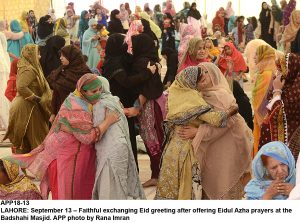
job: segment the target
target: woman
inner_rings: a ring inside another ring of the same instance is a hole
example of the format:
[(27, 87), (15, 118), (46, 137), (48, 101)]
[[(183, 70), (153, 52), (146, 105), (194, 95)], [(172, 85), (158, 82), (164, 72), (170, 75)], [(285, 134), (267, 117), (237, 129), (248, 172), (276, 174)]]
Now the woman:
[(89, 67), (89, 68), (93, 68), (97, 66), (99, 62), (100, 58), (100, 54), (98, 53), (97, 46), (99, 43), (100, 36), (97, 36), (97, 21), (94, 19), (90, 19), (89, 22), (89, 29), (85, 31), (84, 36), (83, 34), (82, 49), (82, 53), (88, 57), (88, 61), (87, 63)]
[(41, 195), (36, 185), (27, 177), (23, 175), (19, 175), (19, 166), (8, 161), (3, 159), (0, 159), (0, 199), (3, 200), (42, 200)]
[(163, 56), (166, 61), (167, 67), (167, 71), (164, 78), (163, 83), (165, 87), (166, 88), (170, 87), (174, 80), (177, 73), (178, 65), (178, 56), (177, 52), (173, 49), (169, 48), (166, 48), (161, 51), (161, 55)]
[(253, 133), (254, 137), (254, 156), (258, 151), (259, 142), (261, 134), (260, 131), (263, 122), (268, 113), (266, 106), (268, 102), (268, 94), (272, 87), (272, 80), (273, 74), (276, 70), (275, 57), (275, 50), (271, 47), (266, 45), (262, 45), (257, 48), (256, 53), (256, 64), (258, 68), (258, 72), (253, 90), (252, 91), (252, 104), (254, 112), (254, 129)]
[(127, 10), (126, 9), (124, 4), (121, 4), (120, 7), (120, 18), (123, 28), (123, 29), (125, 32), (128, 31), (129, 27), (129, 14)]
[(16, 150), (17, 153), (27, 153), (41, 144), (49, 131), (48, 126), (48, 122), (50, 115), (50, 105), (52, 94), (48, 84), (43, 74), (41, 66), (39, 62), (39, 51), (37, 45), (27, 44), (23, 49), (18, 63), (17, 94), (16, 98), (13, 101), (9, 113), (9, 124), (8, 129), (4, 138), (10, 140)]
[(110, 35), (116, 33), (124, 33), (124, 31), (122, 23), (120, 19), (120, 11), (116, 9), (112, 11), (111, 12), (110, 17), (110, 21), (109, 21), (107, 30), (109, 31)]
[(277, 35), (281, 32), (280, 27), (282, 23), (283, 17), (283, 13), (276, 0), (271, 0), (272, 5), (271, 8), (271, 19), (270, 23), (269, 32), (273, 34), (273, 41), (274, 41), (276, 45), (274, 46), (278, 46), (278, 42), (279, 42)]
[(184, 24), (186, 23), (181, 23), (179, 29), (180, 41), (178, 49), (178, 60), (181, 61), (184, 54), (189, 41), (193, 38), (196, 37), (196, 32), (192, 25)]
[(28, 17), (28, 13), (25, 11), (23, 11), (20, 19), (20, 25), (22, 29), (22, 30), (24, 33), (24, 38), (22, 40), (22, 46), (26, 46), (25, 45), (30, 43), (34, 43), (32, 38), (29, 32)]
[[(225, 128), (217, 128), (206, 124), (200, 125), (193, 141), (192, 145), (200, 167), (204, 198), (211, 199), (242, 199), (245, 182), (250, 175), (250, 171), (252, 147), (252, 135), (251, 131), (247, 126), (245, 121), (238, 113), (228, 120)], [(201, 63), (199, 66), (201, 70), (198, 86), (202, 94), (204, 100), (217, 111), (226, 111), (237, 104), (227, 82), (220, 70), (213, 63)], [(229, 161), (229, 156), (231, 161)]]
[(276, 48), (276, 45), (274, 41), (273, 40), (273, 36), (269, 31), (269, 29), (271, 21), (271, 11), (267, 3), (265, 2), (262, 3), (262, 8), (259, 17), (259, 21), (261, 25), (261, 34), (260, 39), (264, 40), (266, 42), (274, 48)]
[(78, 26), (78, 21), (80, 18), (80, 16), (75, 15), (74, 9), (68, 8), (70, 9), (67, 9), (65, 16), (67, 26), (68, 34), (69, 32), (71, 42), (73, 43), (77, 40)]
[(87, 73), (91, 73), (83, 58), (83, 56), (80, 50), (71, 44), (70, 46), (66, 46), (61, 49), (61, 56), (60, 54), (61, 65), (57, 69), (53, 70), (49, 76), (48, 76), (47, 80), (50, 86), (53, 91), (52, 104), (52, 120), (54, 120), (54, 116), (57, 115), (61, 106), (69, 94), (76, 89), (76, 84), (83, 75)]
[(261, 128), (260, 146), (272, 141), (279, 141), (283, 142), (288, 146), (296, 161), (299, 155), (299, 127), (300, 119), (299, 94), (295, 93), (299, 90), (300, 77), (299, 72), (300, 66), (299, 67), (300, 56), (293, 54), (288, 54), (281, 58), (279, 63), (278, 68), (282, 73), (282, 76), (277, 74), (277, 78), (273, 81), (273, 97), (271, 101), (267, 106), (269, 113), (263, 124)]
[(163, 24), (162, 41), (162, 49), (167, 48), (165, 47), (171, 48), (175, 50), (175, 25), (174, 21), (172, 17), (168, 12), (166, 15), (165, 13)]
[(225, 126), (227, 117), (231, 115), (237, 111), (233, 109), (227, 112), (214, 112), (208, 104), (203, 99), (201, 95), (198, 91), (197, 85), (199, 72), (197, 67), (188, 67), (179, 73), (176, 77), (174, 83), (170, 86), (169, 91), (167, 106), (168, 113), (167, 114), (165, 128), (166, 133), (164, 147), (164, 151), (162, 160), (161, 169), (155, 199), (201, 199), (202, 195), (201, 184), (201, 176), (197, 161), (193, 151), (192, 142), (190, 139), (184, 139), (179, 136), (183, 126), (192, 125), (197, 127), (203, 123), (208, 123), (214, 126), (219, 127)]
[[(150, 77), (145, 83), (134, 90), (138, 96), (137, 100), (134, 104), (134, 108), (140, 112), (138, 116), (141, 137), (146, 145), (147, 152), (150, 157), (151, 169), (152, 172), (151, 179), (143, 184), (143, 187), (156, 186), (159, 173), (159, 166), (162, 150), (163, 132), (162, 125), (165, 115), (165, 101), (166, 99), (163, 93), (163, 86), (158, 68), (152, 73), (149, 69), (149, 65), (156, 65), (159, 61), (153, 40), (147, 34), (141, 34), (132, 37), (133, 49), (133, 62), (131, 66), (131, 72), (149, 76)], [(125, 114), (130, 117), (133, 116), (125, 111)], [(141, 97), (146, 101), (142, 102)]]
[(196, 31), (195, 36), (196, 34), (196, 37), (202, 38), (201, 25), (202, 27), (201, 20), (201, 15), (199, 11), (197, 10), (197, 6), (195, 2), (194, 1), (191, 5), (190, 9), (187, 15), (187, 20), (189, 25), (190, 23)]
[(173, 18), (176, 14), (176, 10), (175, 12), (174, 6), (172, 2), (172, 0), (167, 0), (166, 3), (166, 7), (163, 11), (164, 14), (168, 13), (171, 14), (171, 15)]
[(288, 52), (294, 53), (300, 55), (300, 10), (296, 10), (292, 12), (290, 19), (290, 23), (286, 26), (283, 36), (283, 40), (285, 47), (285, 51)]
[(127, 52), (130, 54), (132, 54), (132, 36), (137, 35), (144, 32), (144, 28), (142, 23), (141, 20), (135, 20), (131, 22), (129, 29), (124, 40), (125, 43), (127, 44), (128, 48)]
[(274, 141), (264, 145), (256, 155), (252, 163), (252, 170), (254, 177), (247, 185), (245, 188), (246, 196), (247, 200), (286, 200), (291, 192), (295, 185), (296, 177), (295, 160), (288, 147), (283, 143), (278, 141)]
[(156, 25), (159, 25), (157, 26), (162, 27), (163, 21), (163, 14), (161, 10), (161, 6), (158, 4), (154, 6), (154, 8), (153, 13), (154, 11), (153, 19)]
[(46, 45), (41, 47), (40, 48), (41, 56), (40, 63), (43, 70), (44, 76), (47, 78), (53, 70), (57, 69), (61, 64), (60, 57), (60, 51), (65, 45), (65, 39), (60, 36), (56, 35), (51, 37), (46, 41)]
[(236, 25), (236, 16), (231, 16), (228, 21), (228, 26), (227, 30), (228, 28), (228, 33), (232, 33), (233, 30)]
[(215, 58), (213, 57), (218, 57), (220, 54), (220, 50), (216, 47), (214, 45), (212, 39), (208, 38), (206, 38), (205, 41), (205, 48), (207, 49), (210, 56), (210, 57)]
[[(15, 39), (8, 39), (7, 43), (8, 45), (7, 50), (9, 53), (11, 58), (11, 62), (15, 57), (20, 57), (21, 52), (23, 47), (22, 43), (26, 42), (24, 41), (25, 35), (23, 35), (23, 37), (19, 39), (13, 40)], [(10, 24), (10, 28), (13, 33), (19, 33), (23, 30), (22, 29), (19, 22), (16, 20), (12, 20)]]
[(103, 200), (116, 200), (139, 199), (145, 199), (145, 197), (142, 186), (140, 182), (134, 158), (131, 147), (127, 121), (120, 103), (119, 98), (113, 96), (110, 91), (108, 80), (103, 77), (99, 77), (102, 84), (100, 101), (93, 106), (93, 121), (94, 125), (97, 125), (103, 121), (105, 117), (105, 111), (109, 109), (115, 112), (120, 116), (120, 120), (109, 128), (104, 136), (97, 142), (95, 147), (97, 156), (97, 167), (95, 183), (93, 191), (93, 199)]
[(229, 22), (232, 16), (233, 18), (235, 14), (235, 13), (233, 9), (232, 8), (232, 3), (230, 0), (227, 4), (225, 12), (225, 25), (224, 30), (226, 35), (231, 32), (229, 24)]
[[(128, 57), (126, 44), (124, 44), (125, 35), (119, 34), (113, 34), (108, 38), (106, 47), (105, 52), (105, 61), (103, 67), (103, 76), (108, 79), (111, 89), (112, 94), (119, 97), (121, 102), (123, 106), (127, 108), (132, 106), (137, 96), (132, 90), (147, 81), (150, 77), (146, 75), (132, 74), (129, 73), (129, 65), (126, 59)], [(127, 118), (129, 129), (130, 139), (133, 153), (135, 158), (136, 164), (138, 167), (137, 158), (137, 146), (136, 141), (135, 118)]]
[(203, 62), (207, 62), (209, 60), (207, 59), (208, 55), (207, 50), (206, 50), (204, 41), (199, 38), (192, 38), (188, 43), (188, 44), (181, 60), (182, 61), (179, 61), (178, 69), (178, 73), (186, 68), (190, 66), (197, 66), (199, 63)]
[(237, 49), (232, 42), (228, 42), (224, 45), (224, 49), (222, 53), (218, 59), (216, 60), (216, 64), (217, 64), (219, 68), (226, 77), (228, 81), (231, 88), (232, 80), (235, 80), (239, 82), (242, 88), (243, 88), (243, 75), (245, 71), (246, 73), (247, 67), (246, 63), (242, 55)]
[(7, 43), (6, 38), (4, 33), (0, 32), (0, 54), (1, 58), (0, 63), (0, 128), (1, 130), (5, 130), (7, 128), (9, 115), (9, 102), (5, 96), (5, 91), (7, 82), (9, 78), (10, 68), (10, 62), (9, 55), (7, 51)]
[(297, 0), (289, 0), (289, 2), (285, 8), (284, 7), (283, 14), (283, 25), (286, 26), (290, 23), (290, 19), (291, 13), (295, 10), (297, 2), (295, 1)]
[(150, 27), (151, 29), (155, 34), (158, 39), (160, 39), (162, 35), (162, 32), (159, 26), (156, 25), (151, 19), (149, 15), (145, 12), (141, 12), (140, 15), (141, 18), (146, 20), (150, 23)]
[(13, 156), (13, 159), (19, 161), (22, 167), (25, 167), (41, 181), (40, 188), (43, 199), (48, 199), (49, 190), (51, 191), (53, 200), (90, 200), (92, 197), (92, 193), (95, 177), (96, 167), (95, 169), (96, 155), (94, 148), (94, 143), (102, 137), (110, 126), (118, 121), (118, 115), (113, 112), (106, 112), (104, 121), (100, 124), (94, 127), (93, 126), (92, 106), (98, 102), (100, 97), (101, 82), (95, 74), (87, 73), (81, 77), (77, 84), (76, 90), (70, 94), (63, 104), (57, 116), (47, 137), (43, 143), (29, 154)]
[(132, 13), (131, 9), (130, 11), (130, 7), (129, 3), (126, 2), (125, 4), (125, 8), (128, 12), (130, 16)]
[(22, 31), (15, 33), (11, 31), (8, 31), (8, 27), (7, 22), (6, 20), (0, 20), (0, 32), (4, 34), (6, 38), (7, 42), (9, 40), (19, 40), (23, 38), (24, 36), (24, 35), (23, 31)]
[(61, 18), (57, 20), (56, 23), (55, 27), (54, 34), (55, 35), (62, 37), (65, 39), (65, 44), (66, 46), (70, 45), (70, 36), (67, 30), (67, 26), (66, 21), (64, 18)]
[(50, 15), (46, 15), (46, 16), (41, 17), (38, 24), (37, 31), (37, 37), (36, 44), (40, 46), (44, 46), (45, 45), (47, 40), (53, 35), (53, 32), (54, 24)]
[(88, 21), (89, 23), (89, 12), (85, 10), (81, 12), (81, 16), (80, 16), (78, 32), (77, 38), (81, 39), (80, 40), (80, 45), (82, 48), (82, 40), (84, 32), (89, 28)]
[(225, 14), (224, 10), (221, 10), (220, 8), (220, 10), (216, 12), (216, 16), (214, 18), (212, 22), (213, 26), (212, 28), (214, 33), (217, 31), (221, 31), (220, 32), (224, 33), (225, 22), (224, 17), (224, 12)]
[(144, 6), (144, 10), (143, 11), (147, 13), (147, 15), (148, 13), (151, 18), (153, 17), (153, 11), (150, 9), (149, 4), (150, 3), (145, 3)]

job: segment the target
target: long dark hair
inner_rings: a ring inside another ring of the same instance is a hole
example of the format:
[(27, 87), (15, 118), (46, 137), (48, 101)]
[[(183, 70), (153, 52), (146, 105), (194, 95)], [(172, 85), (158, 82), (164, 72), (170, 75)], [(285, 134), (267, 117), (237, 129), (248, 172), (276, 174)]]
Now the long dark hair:
[(254, 31), (257, 27), (258, 25), (258, 22), (255, 16), (253, 16), (252, 18), (251, 16), (251, 21), (253, 28)]

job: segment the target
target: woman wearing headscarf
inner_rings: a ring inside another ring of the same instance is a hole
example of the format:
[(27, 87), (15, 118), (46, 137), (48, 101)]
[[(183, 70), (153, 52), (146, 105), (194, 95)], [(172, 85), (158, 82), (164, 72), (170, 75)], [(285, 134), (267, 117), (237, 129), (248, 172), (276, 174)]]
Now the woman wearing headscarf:
[(28, 17), (28, 13), (25, 11), (23, 11), (21, 16), (20, 19), (20, 25), (22, 29), (22, 30), (24, 33), (24, 37), (21, 42), (22, 46), (24, 46), (29, 43), (34, 43), (32, 38), (29, 32)]
[(229, 29), (230, 28), (229, 23), (230, 19), (233, 15), (234, 18), (235, 13), (233, 9), (232, 8), (232, 2), (230, 1), (228, 1), (225, 11), (225, 17), (223, 18), (225, 18), (224, 22), (225, 20), (225, 25), (224, 30), (226, 35), (231, 32)]
[(282, 41), (284, 42), (285, 52), (289, 52), (294, 53), (300, 55), (300, 10), (296, 10), (292, 12), (290, 19), (290, 23), (287, 25), (283, 34), (283, 39)]
[(247, 71), (247, 66), (245, 61), (242, 55), (237, 49), (232, 42), (228, 42), (224, 45), (224, 49), (222, 53), (219, 58), (216, 62), (219, 68), (229, 81), (229, 85), (231, 86), (232, 80), (237, 80), (240, 84), (242, 88), (243, 86), (243, 73)]
[(85, 31), (84, 36), (83, 34), (82, 49), (82, 53), (88, 57), (88, 61), (87, 63), (90, 68), (93, 68), (97, 66), (99, 62), (100, 58), (100, 54), (98, 53), (97, 46), (99, 44), (99, 40), (100, 38), (97, 34), (97, 21), (94, 19), (90, 19), (89, 22), (89, 29)]
[(50, 86), (53, 91), (52, 104), (52, 114), (57, 115), (61, 106), (69, 94), (75, 90), (77, 81), (86, 73), (91, 73), (83, 58), (83, 56), (80, 50), (71, 44), (70, 46), (66, 46), (62, 48), (60, 52), (62, 54), (60, 55), (61, 65), (57, 69), (53, 70), (49, 76), (48, 76), (47, 80)]
[(41, 53), (40, 63), (43, 70), (44, 76), (47, 78), (53, 70), (57, 69), (61, 64), (60, 57), (60, 51), (65, 45), (65, 39), (60, 36), (56, 35), (51, 37), (46, 41), (46, 45), (41, 47), (40, 48), (40, 55)]
[(265, 144), (272, 141), (280, 141), (288, 145), (296, 161), (298, 157), (300, 149), (299, 142), (299, 134), (300, 130), (299, 126), (300, 120), (300, 98), (298, 92), (300, 81), (300, 77), (299, 72), (300, 68), (299, 64), (300, 56), (293, 54), (288, 54), (278, 60), (278, 68), (282, 75), (279, 74), (273, 82), (273, 90), (270, 98), (271, 100), (267, 107), (269, 113), (261, 128), (260, 147)]
[(76, 42), (77, 38), (78, 28), (78, 21), (80, 18), (80, 16), (77, 16), (74, 11), (75, 10), (70, 8), (68, 9), (67, 10), (65, 16), (67, 29), (70, 36), (71, 43), (72, 42)]
[[(106, 47), (105, 52), (105, 60), (103, 66), (103, 76), (109, 80), (110, 86), (112, 94), (119, 97), (121, 102), (123, 106), (128, 108), (132, 106), (137, 96), (132, 90), (145, 82), (150, 79), (150, 76), (141, 74), (133, 74), (129, 73), (129, 66), (128, 62), (126, 58), (128, 57), (126, 44), (124, 44), (125, 35), (119, 34), (113, 34), (108, 38)], [(134, 118), (127, 118), (129, 129), (130, 139), (133, 153), (135, 158), (136, 164), (138, 167), (137, 158), (137, 148), (136, 139), (135, 122)]]
[(46, 15), (46, 16), (41, 17), (38, 24), (37, 31), (37, 35), (38, 39), (36, 40), (36, 44), (40, 46), (44, 46), (45, 45), (47, 40), (53, 35), (54, 24), (50, 15)]
[(161, 6), (158, 4), (156, 5), (155, 6), (153, 12), (154, 12), (153, 17), (153, 19), (156, 25), (159, 25), (157, 26), (162, 27), (163, 19), (163, 14), (161, 10)]
[(181, 23), (179, 29), (179, 31), (180, 41), (178, 49), (178, 60), (181, 61), (184, 54), (186, 50), (186, 48), (190, 39), (194, 38), (196, 34), (196, 29), (195, 31), (192, 25), (184, 24), (186, 23)]
[(163, 27), (162, 38), (162, 49), (167, 48), (165, 47), (171, 48), (175, 50), (175, 24), (172, 16), (168, 13), (164, 15)]
[(17, 74), (18, 67), (17, 66), (19, 59), (17, 59), (17, 58), (13, 60), (11, 64), (10, 69), (9, 79), (8, 79), (6, 88), (5, 93), (6, 98), (7, 98), (11, 103), (16, 96), (17, 94), (17, 88), (16, 84)]
[(173, 17), (177, 14), (176, 13), (174, 6), (172, 2), (172, 0), (167, 0), (166, 2), (166, 6), (164, 10), (163, 11), (164, 14), (168, 13), (171, 14), (172, 18)]
[(234, 109), (232, 109), (226, 113), (222, 111), (217, 112), (213, 111), (209, 105), (204, 101), (201, 95), (198, 91), (197, 85), (199, 72), (198, 67), (188, 67), (179, 73), (176, 77), (174, 83), (170, 86), (167, 104), (168, 113), (165, 122), (165, 136), (164, 151), (162, 159), (161, 170), (158, 183), (155, 199), (202, 199), (201, 170), (199, 170), (198, 162), (194, 154), (192, 144), (192, 140), (182, 138), (180, 133), (186, 126), (191, 125), (197, 127), (204, 123), (208, 123), (213, 126), (220, 127), (226, 126), (227, 118), (234, 114)]
[(165, 58), (167, 66), (167, 71), (164, 78), (163, 83), (166, 88), (170, 87), (174, 80), (177, 73), (178, 65), (178, 55), (176, 51), (176, 50), (169, 48), (165, 48), (161, 51), (161, 55)]
[(273, 39), (273, 36), (269, 29), (270, 27), (272, 14), (271, 16), (271, 12), (272, 13), (270, 9), (268, 4), (265, 2), (263, 2), (262, 5), (261, 11), (259, 17), (259, 21), (261, 25), (261, 34), (260, 39), (264, 40), (266, 42), (274, 48), (276, 48), (276, 45)]
[(188, 43), (181, 59), (179, 62), (178, 67), (178, 73), (186, 68), (190, 66), (197, 66), (199, 63), (204, 62), (208, 62), (208, 52), (206, 48), (205, 47), (205, 43), (202, 39), (198, 38), (191, 38)]
[[(132, 37), (133, 51), (133, 61), (130, 72), (150, 76), (149, 80), (134, 90), (138, 96), (134, 104), (134, 110), (138, 110), (138, 117), (140, 128), (140, 134), (146, 147), (148, 155), (150, 156), (151, 170), (152, 172), (151, 179), (143, 184), (143, 187), (156, 186), (159, 173), (159, 164), (162, 152), (163, 130), (162, 125), (165, 115), (165, 101), (166, 99), (163, 93), (163, 84), (162, 84), (158, 66), (159, 59), (157, 53), (154, 42), (151, 37), (145, 34), (140, 34)], [(125, 113), (128, 117), (136, 116), (131, 114), (132, 108), (129, 108)], [(155, 69), (153, 73), (148, 69), (149, 65), (155, 65)]]
[(0, 32), (0, 54), (1, 58), (0, 63), (0, 128), (1, 130), (5, 130), (7, 128), (9, 115), (9, 102), (5, 96), (5, 91), (7, 82), (9, 78), (10, 68), (10, 60), (9, 55), (7, 49), (7, 43), (6, 38), (4, 33)]
[(224, 10), (221, 9), (216, 12), (216, 16), (214, 18), (212, 22), (213, 26), (212, 27), (214, 34), (217, 31), (219, 31), (223, 33), (224, 33), (225, 24), (224, 15), (225, 14)]
[(33, 10), (29, 10), (28, 14), (28, 18), (29, 30), (30, 33), (34, 42), (36, 41), (36, 35), (37, 35), (36, 31), (36, 27), (38, 23), (34, 12)]
[(37, 45), (27, 44), (23, 49), (18, 63), (17, 94), (16, 98), (13, 101), (9, 113), (9, 124), (8, 129), (4, 138), (9, 139), (15, 148), (17, 153), (27, 153), (42, 143), (48, 132), (48, 122), (50, 115), (52, 94), (49, 86), (43, 74), (41, 66), (39, 62), (39, 51)]
[(290, 0), (286, 7), (284, 8), (283, 13), (283, 25), (286, 26), (290, 23), (290, 18), (291, 14), (296, 8), (296, 4), (297, 4), (296, 0)]
[(110, 17), (110, 21), (109, 21), (107, 30), (109, 31), (110, 35), (116, 33), (124, 33), (124, 31), (122, 23), (120, 19), (120, 11), (116, 9), (112, 11), (111, 12)]
[[(250, 177), (250, 172), (252, 148), (253, 143), (252, 138), (252, 134), (245, 121), (240, 114), (236, 114), (227, 120), (226, 126), (219, 128), (206, 124), (200, 124), (196, 132), (195, 137), (191, 137), (193, 140), (192, 145), (200, 167), (202, 187), (203, 187), (203, 199), (229, 199), (238, 200), (243, 198), (243, 189)], [(212, 63), (202, 63), (198, 65), (201, 70), (198, 85), (199, 90), (206, 103), (213, 107), (215, 111), (226, 112), (232, 107), (236, 106), (236, 101), (232, 93), (226, 80), (220, 70)], [(189, 131), (183, 131), (182, 136), (186, 139), (185, 135)], [(199, 69), (197, 67), (193, 69)]]
[(24, 36), (24, 35), (23, 31), (18, 32), (14, 33), (14, 32), (8, 30), (8, 28), (7, 21), (5, 20), (0, 20), (0, 32), (4, 34), (6, 38), (7, 42), (9, 40), (19, 40), (23, 38)]
[(294, 158), (289, 149), (284, 143), (278, 141), (274, 141), (264, 145), (256, 155), (252, 163), (253, 179), (249, 182), (245, 188), (246, 196), (247, 200), (286, 200), (294, 187), (296, 182), (296, 175), (295, 162)]
[(56, 35), (64, 38), (65, 40), (65, 46), (70, 45), (71, 41), (70, 43), (70, 36), (67, 30), (66, 20), (63, 18), (59, 18), (61, 19), (57, 19), (56, 22), (54, 30), (54, 35)]
[(132, 13), (131, 9), (130, 11), (130, 7), (129, 3), (126, 2), (125, 4), (125, 8), (128, 12), (130, 16)]
[(81, 14), (79, 24), (77, 39), (78, 37), (80, 40), (80, 45), (82, 48), (82, 41), (84, 32), (89, 28), (88, 21), (89, 23), (89, 15), (88, 11), (85, 10), (81, 12)]
[(127, 31), (129, 28), (129, 14), (127, 10), (126, 9), (124, 4), (121, 4), (120, 7), (120, 18), (124, 31)]
[(269, 32), (273, 34), (273, 40), (276, 44), (277, 47), (279, 40), (278, 42), (278, 37), (277, 37), (280, 32), (280, 27), (282, 23), (283, 17), (283, 13), (276, 0), (272, 0), (271, 13), (271, 19), (270, 23)]
[(227, 29), (228, 33), (231, 33), (233, 30), (235, 26), (236, 20), (236, 16), (231, 16), (228, 21)]
[(199, 38), (202, 38), (201, 25), (202, 27), (201, 19), (202, 17), (200, 13), (197, 9), (197, 6), (195, 2), (193, 3), (192, 3), (189, 11), (187, 15), (187, 20), (188, 24), (191, 24), (196, 31), (195, 35)]
[(127, 44), (128, 48), (127, 52), (130, 54), (132, 54), (132, 36), (137, 35), (143, 32), (144, 32), (144, 28), (141, 20), (135, 20), (131, 22), (129, 29), (124, 40), (125, 43)]
[(160, 39), (162, 34), (162, 32), (159, 26), (156, 25), (151, 19), (149, 15), (145, 12), (141, 12), (140, 15), (141, 18), (147, 20), (150, 24), (151, 29), (155, 34), (158, 39)]
[(109, 83), (107, 79), (103, 77), (98, 77), (101, 81), (102, 84), (100, 101), (93, 106), (93, 121), (94, 125), (100, 124), (105, 119), (105, 113), (107, 109), (117, 113), (120, 118), (120, 120), (109, 128), (106, 133), (96, 144), (95, 146), (97, 158), (97, 163), (95, 183), (93, 191), (93, 199), (97, 200), (116, 200), (139, 199), (144, 199), (146, 198), (141, 184), (136, 166), (134, 157), (132, 152), (126, 116), (125, 116), (118, 97), (114, 97), (110, 92)]
[(3, 200), (41, 200), (42, 198), (40, 193), (36, 185), (27, 177), (19, 174), (19, 166), (6, 160), (2, 159), (0, 159), (0, 199)]
[(264, 120), (268, 113), (266, 106), (268, 103), (268, 94), (272, 87), (272, 80), (275, 70), (276, 72), (275, 55), (275, 50), (271, 47), (266, 45), (262, 45), (257, 48), (255, 58), (256, 56), (256, 65), (258, 68), (258, 73), (256, 79), (255, 84), (252, 91), (252, 105), (254, 112), (254, 128), (253, 132), (254, 138), (254, 151), (253, 156), (258, 152), (259, 145), (259, 141), (261, 136), (261, 126)]
[(96, 153), (94, 149), (94, 143), (102, 137), (110, 126), (118, 121), (118, 115), (113, 112), (106, 112), (104, 120), (98, 125), (93, 126), (93, 105), (99, 101), (101, 95), (100, 90), (102, 85), (101, 82), (95, 74), (87, 73), (80, 78), (77, 84), (75, 91), (69, 95), (61, 107), (49, 133), (43, 143), (29, 154), (21, 155), (13, 155), (12, 160), (18, 161), (23, 168), (27, 168), (37, 179), (41, 180), (40, 188), (43, 199), (47, 199), (51, 190), (53, 200), (90, 200), (92, 197), (92, 192), (95, 180), (96, 166)]
[[(7, 49), (8, 53), (9, 52), (11, 58), (11, 62), (15, 57), (18, 57), (19, 58), (23, 47), (22, 43), (23, 43), (27, 42), (24, 40), (25, 36), (24, 34), (21, 38), (15, 40), (13, 39), (8, 39), (7, 44), (8, 44)], [(16, 20), (12, 20), (10, 24), (10, 28), (13, 33), (18, 33), (22, 32), (22, 29), (19, 22)]]

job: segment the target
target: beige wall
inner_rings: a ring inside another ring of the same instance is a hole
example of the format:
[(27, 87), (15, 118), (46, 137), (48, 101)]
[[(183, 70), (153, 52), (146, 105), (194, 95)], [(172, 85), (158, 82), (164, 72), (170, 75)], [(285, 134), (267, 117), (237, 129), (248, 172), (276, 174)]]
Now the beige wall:
[(34, 10), (38, 18), (47, 14), (48, 9), (50, 8), (51, 0), (0, 0), (0, 19), (5, 19), (9, 21), (13, 19), (19, 19), (23, 10), (28, 11), (31, 9)]

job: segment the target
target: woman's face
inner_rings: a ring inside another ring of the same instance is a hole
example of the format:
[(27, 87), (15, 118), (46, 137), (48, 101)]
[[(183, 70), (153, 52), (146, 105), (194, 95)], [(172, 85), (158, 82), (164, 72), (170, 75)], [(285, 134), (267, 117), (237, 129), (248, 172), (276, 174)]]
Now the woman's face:
[(60, 59), (63, 66), (65, 66), (69, 65), (69, 61), (62, 53)]
[(213, 86), (211, 79), (208, 74), (204, 73), (203, 73), (200, 78), (200, 79), (197, 84), (197, 88), (199, 92), (200, 91), (201, 93), (201, 91), (211, 87)]
[(268, 9), (268, 4), (267, 3), (263, 3), (263, 9), (266, 9), (264, 10)]
[(212, 45), (210, 40), (206, 40), (205, 43), (205, 48), (207, 49), (211, 49)]
[(225, 54), (229, 56), (232, 55), (232, 51), (230, 47), (229, 46), (225, 46), (224, 49)]
[(93, 30), (97, 30), (97, 24), (92, 24), (91, 27)]
[(54, 20), (50, 17), (47, 21), (50, 25), (53, 21)]
[(271, 157), (267, 157), (267, 163), (265, 167), (266, 167), (267, 171), (268, 172), (271, 179), (274, 180), (278, 179), (281, 180), (285, 180), (288, 176), (288, 171), (289, 173), (288, 166), (275, 159)]
[(205, 43), (203, 43), (199, 44), (199, 45), (196, 57), (197, 60), (202, 60), (206, 59), (208, 55), (207, 53), (207, 49), (205, 47)]
[(98, 7), (96, 10), (96, 14), (100, 14), (101, 12), (101, 11)]
[(86, 13), (84, 17), (86, 20), (89, 19), (89, 15), (90, 17), (89, 13)]
[(120, 19), (120, 13), (119, 13), (115, 15), (116, 20), (117, 19)]
[(99, 101), (101, 93), (102, 88), (100, 87), (97, 88), (93, 90), (88, 90), (83, 92), (85, 98), (89, 99), (90, 103), (95, 104)]

